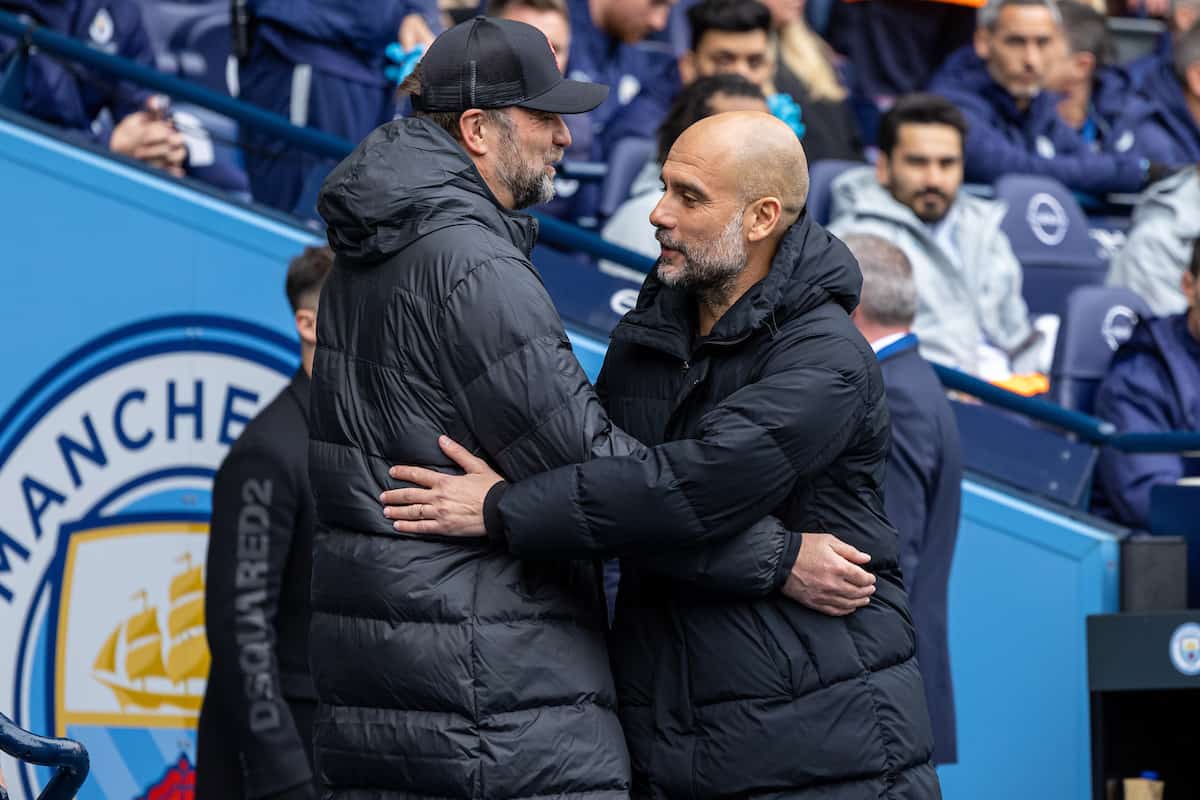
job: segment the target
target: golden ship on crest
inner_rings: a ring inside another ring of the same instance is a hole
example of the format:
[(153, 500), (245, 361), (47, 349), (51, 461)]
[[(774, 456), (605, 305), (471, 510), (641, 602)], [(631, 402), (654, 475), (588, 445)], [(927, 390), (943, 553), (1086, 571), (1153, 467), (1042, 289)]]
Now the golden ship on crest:
[[(168, 705), (198, 713), (203, 699), (203, 684), (194, 690), (190, 682), (207, 678), (211, 659), (205, 636), (204, 591), (202, 567), (192, 565), (189, 553), (178, 560), (186, 566), (170, 581), (167, 623), (168, 640), (165, 663), (163, 656), (163, 637), (158, 622), (158, 609), (150, 604), (145, 588), (131, 596), (141, 601), (142, 608), (117, 625), (106, 639), (93, 665), (95, 679), (112, 690), (123, 711), (130, 707), (153, 710)], [(118, 657), (123, 649), (123, 659)]]

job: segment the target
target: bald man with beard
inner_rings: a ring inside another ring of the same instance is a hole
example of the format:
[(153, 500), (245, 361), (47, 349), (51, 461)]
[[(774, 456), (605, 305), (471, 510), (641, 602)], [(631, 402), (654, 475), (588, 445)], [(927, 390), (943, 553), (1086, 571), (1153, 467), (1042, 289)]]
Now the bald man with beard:
[[(665, 195), (651, 215), (663, 251), (633, 310), (616, 327), (597, 387), (613, 422), (649, 446), (648, 450), (556, 469), (509, 484), (483, 462), (448, 441), (442, 447), (467, 473), (459, 478), (396, 466), (392, 477), (421, 486), (384, 493), (386, 513), (403, 533), (484, 536), (522, 559), (594, 557), (652, 540), (656, 547), (726, 535), (771, 512), (794, 531), (832, 530), (871, 559), (865, 568), (876, 578), (869, 602), (848, 614), (828, 616), (786, 599), (777, 591), (752, 599), (700, 588), (689, 577), (666, 579), (626, 557), (610, 646), (621, 720), (632, 759), (635, 798), (718, 797), (925, 800), (941, 796), (930, 760), (932, 740), (908, 606), (898, 565), (897, 534), (884, 515), (883, 488), (889, 444), (889, 421), (877, 359), (848, 316), (858, 302), (862, 275), (847, 248), (804, 214), (808, 180), (804, 152), (787, 125), (763, 113), (739, 112), (710, 117), (689, 128), (675, 143), (662, 169)], [(802, 534), (797, 548), (810, 546), (810, 534)], [(713, 562), (733, 555), (713, 550)]]

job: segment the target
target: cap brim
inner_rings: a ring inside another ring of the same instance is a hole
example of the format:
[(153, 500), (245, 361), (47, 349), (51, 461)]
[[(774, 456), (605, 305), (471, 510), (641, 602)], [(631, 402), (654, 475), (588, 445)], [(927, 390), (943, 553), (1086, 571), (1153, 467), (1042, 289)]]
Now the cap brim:
[(608, 97), (609, 87), (603, 84), (563, 79), (550, 89), (526, 101), (516, 104), (520, 107), (540, 111), (562, 114), (574, 114), (585, 113), (598, 107)]

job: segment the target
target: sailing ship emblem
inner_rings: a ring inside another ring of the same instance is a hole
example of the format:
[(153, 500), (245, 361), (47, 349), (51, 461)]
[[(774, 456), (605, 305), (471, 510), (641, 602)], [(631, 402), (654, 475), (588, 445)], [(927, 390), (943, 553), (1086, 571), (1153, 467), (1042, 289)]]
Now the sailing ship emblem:
[[(163, 659), (163, 637), (158, 622), (158, 609), (150, 605), (146, 589), (139, 590), (133, 597), (141, 603), (141, 608), (113, 628), (103, 645), (93, 665), (94, 677), (114, 693), (121, 708), (157, 709), (165, 705), (172, 705), (197, 713), (203, 698), (203, 684), (197, 690), (189, 684), (206, 678), (211, 660), (204, 634), (204, 586), (201, 566), (192, 566), (190, 554), (186, 553), (178, 560), (184, 564), (183, 571), (172, 578), (169, 588), (170, 609), (167, 618), (166, 660)], [(174, 689), (151, 688), (151, 679), (167, 679)], [(123, 644), (124, 660), (118, 657)]]

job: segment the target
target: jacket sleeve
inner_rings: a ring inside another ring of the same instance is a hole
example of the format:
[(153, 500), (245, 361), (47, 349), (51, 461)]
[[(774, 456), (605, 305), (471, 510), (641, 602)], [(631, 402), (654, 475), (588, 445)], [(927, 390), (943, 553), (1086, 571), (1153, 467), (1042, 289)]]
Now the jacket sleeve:
[[(515, 480), (594, 458), (648, 453), (642, 444), (612, 425), (595, 391), (575, 358), (556, 312), (539, 281), (526, 265), (510, 261), (499, 261), (480, 267), (472, 277), (455, 288), (443, 315), (441, 373), (458, 409), (487, 456), (502, 475)], [(627, 542), (611, 542), (609, 547), (558, 553), (561, 558), (618, 557), (654, 549), (663, 553), (657, 563), (659, 573), (713, 587), (766, 595), (792, 539), (777, 521), (754, 516), (722, 553), (680, 550), (699, 541), (723, 537), (700, 535), (665, 540), (653, 526)], [(740, 532), (735, 526), (723, 533), (726, 539)]]
[(233, 451), (222, 465), (214, 481), (206, 591), (206, 630), (212, 656), (210, 685), (223, 687), (232, 694), (220, 700), (237, 740), (247, 798), (271, 797), (289, 788), (313, 783), (311, 770), (289, 706), (282, 695), (276, 648), (276, 624), (282, 577), (290, 549), (298, 499), (286, 466), (267, 453)]
[(776, 517), (768, 516), (731, 538), (720, 540), (708, 545), (683, 549), (675, 552), (624, 559), (621, 563), (632, 563), (641, 571), (726, 594), (751, 599), (765, 597), (782, 588), (798, 555), (803, 533), (790, 531)]
[[(733, 393), (700, 420), (697, 438), (670, 442), (627, 456), (601, 459), (539, 475), (510, 487), (498, 504), (511, 552), (522, 557), (570, 557), (623, 550), (628, 555), (717, 540), (747, 528), (761, 518), (763, 510), (776, 508), (791, 492), (797, 481), (819, 473), (839, 455), (855, 434), (868, 406), (850, 377), (826, 366), (804, 363), (781, 364), (798, 348), (779, 347), (763, 368), (763, 378)], [(806, 343), (806, 352), (824, 354), (821, 341)]]
[(1163, 191), (1158, 183), (1135, 213), (1134, 223), (1126, 244), (1112, 258), (1106, 283), (1127, 288), (1142, 296), (1156, 316), (1179, 313), (1186, 309), (1186, 300), (1180, 287), (1180, 275), (1189, 258), (1193, 240), (1200, 231), (1200, 227), (1187, 201), (1195, 194), (1182, 185), (1169, 191)]
[(990, 184), (1004, 174), (1025, 173), (1048, 176), (1056, 179), (1072, 190), (1098, 195), (1113, 192), (1135, 192), (1141, 189), (1146, 179), (1140, 157), (1132, 154), (1093, 154), (1084, 152), (1047, 158), (1030, 153), (1024, 146), (1012, 143), (992, 129), (987, 120), (972, 112), (970, 105), (959, 103), (968, 121), (968, 131), (964, 148), (967, 181)]
[(1040, 371), (1048, 367), (1038, 363), (1039, 348), (1031, 348), (1033, 330), (1029, 317), (1029, 312), (1022, 293), (1022, 270), (1006, 235), (1000, 230), (996, 230), (986, 251), (986, 261), (980, 267), (985, 278), (990, 302), (982, 309), (982, 328), (988, 339), (1007, 353), (1013, 359), (1015, 372)]
[[(1170, 377), (1156, 362), (1149, 359), (1132, 359), (1110, 371), (1097, 393), (1095, 412), (1097, 416), (1113, 423), (1121, 433), (1144, 433), (1168, 431), (1173, 427), (1160, 395), (1172, 385)], [(1130, 525), (1145, 528), (1149, 525), (1151, 488), (1156, 485), (1175, 483), (1183, 474), (1182, 458), (1172, 454), (1126, 454), (1106, 447), (1101, 450), (1097, 466), (1097, 476), (1119, 520)]]

